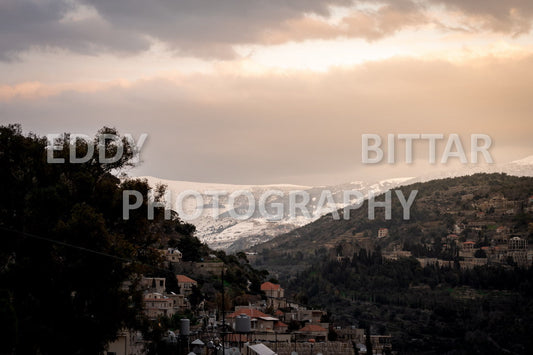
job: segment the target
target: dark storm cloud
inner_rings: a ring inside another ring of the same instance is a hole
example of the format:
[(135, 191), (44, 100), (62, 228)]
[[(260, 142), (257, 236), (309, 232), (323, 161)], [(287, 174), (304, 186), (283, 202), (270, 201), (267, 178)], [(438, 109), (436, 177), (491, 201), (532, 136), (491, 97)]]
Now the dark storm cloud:
[[(330, 6), (349, 6), (354, 3), (374, 4), (370, 1), (350, 0), (192, 0), (114, 0), (49, 0), (45, 1), (3, 0), (0, 4), (0, 59), (16, 58), (17, 54), (34, 46), (42, 48), (60, 48), (86, 54), (113, 53), (117, 54), (134, 53), (148, 49), (154, 40), (162, 42), (178, 54), (207, 58), (230, 58), (235, 56), (232, 46), (236, 44), (277, 43), (318, 38), (352, 37), (373, 40), (393, 34), (406, 26), (415, 26), (429, 21), (424, 15), (424, 7), (430, 4), (438, 4), (484, 21), (483, 29), (518, 34), (529, 31), (533, 12), (533, 2), (524, 0), (501, 1), (497, 0), (429, 0), (425, 1), (391, 0), (382, 2), (384, 8), (377, 10), (355, 10), (337, 26), (318, 20), (309, 24), (306, 14), (328, 15)], [(71, 19), (68, 15), (77, 14), (82, 8), (93, 15)]]
[(123, 28), (116, 27), (97, 18), (88, 18), (77, 21), (64, 21), (64, 16), (71, 12), (76, 11), (78, 5), (72, 2), (58, 1), (46, 1), (38, 2), (22, 0), (1, 0), (0, 5), (0, 59), (8, 60), (16, 58), (19, 52), (26, 50), (33, 46), (37, 46), (46, 48), (53, 47), (61, 48), (87, 54), (95, 54), (101, 51), (106, 51), (118, 53), (139, 51), (147, 48), (150, 43), (148, 39)]
[[(22, 0), (5, 0), (0, 3), (0, 56), (4, 59), (15, 56), (19, 52), (33, 46), (66, 48), (73, 51), (92, 54), (102, 51), (119, 52), (136, 52), (148, 48), (151, 39), (159, 40), (182, 53), (206, 57), (227, 57), (233, 55), (231, 45), (237, 43), (247, 43), (253, 41), (259, 32), (269, 28), (274, 28), (287, 19), (300, 16), (305, 13), (313, 13), (327, 15), (329, 5), (349, 5), (351, 0), (304, 0), (290, 1), (278, 0), (260, 1), (238, 0), (215, 1), (209, 0), (163, 0), (143, 1), (139, 0), (95, 1), (82, 1), (78, 2), (53, 0), (38, 2)], [(78, 11), (81, 4), (97, 11), (97, 16), (79, 19), (75, 21), (64, 21), (65, 15)]]

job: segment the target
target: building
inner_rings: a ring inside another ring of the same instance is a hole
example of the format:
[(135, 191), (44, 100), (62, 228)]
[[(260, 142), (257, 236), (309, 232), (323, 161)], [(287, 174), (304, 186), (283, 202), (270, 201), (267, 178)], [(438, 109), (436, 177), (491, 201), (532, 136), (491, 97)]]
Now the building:
[(192, 288), (197, 286), (197, 282), (194, 280), (190, 278), (185, 275), (176, 275), (176, 276), (180, 290), (180, 294), (185, 295), (186, 297), (191, 295), (192, 293)]
[(397, 260), (403, 258), (408, 258), (412, 256), (412, 253), (409, 251), (399, 250), (395, 250), (391, 252), (383, 252), (382, 257), (383, 255), (383, 258), (391, 260)]
[(275, 284), (270, 282), (265, 282), (260, 286), (261, 291), (265, 292), (265, 293), (267, 297), (278, 298), (283, 298), (284, 296), (284, 290), (279, 284)]
[(276, 324), (280, 323), (278, 318), (273, 317), (266, 314), (256, 309), (250, 308), (238, 308), (232, 313), (226, 316), (226, 318), (232, 327), (235, 328), (236, 324), (236, 317), (240, 315), (246, 315), (250, 317), (251, 323), (251, 330), (255, 332), (275, 332)]
[(170, 294), (166, 294), (166, 296), (170, 298), (173, 302), (173, 307), (179, 312), (183, 312), (186, 310), (191, 308), (190, 302), (187, 300), (183, 294), (176, 294), (172, 292)]
[(277, 354), (265, 345), (261, 343), (252, 345), (248, 344), (247, 346), (251, 353), (251, 354), (264, 355), (275, 355)]
[(458, 241), (460, 237), (458, 236), (460, 235), (454, 234), (448, 234), (446, 238), (449, 241)]
[(165, 250), (163, 250), (163, 252), (167, 262), (172, 264), (173, 263), (181, 263), (182, 259), (182, 254), (178, 249), (174, 248), (169, 248)]
[(145, 342), (140, 332), (136, 332), (125, 329), (120, 331), (117, 335), (117, 339), (107, 345), (107, 350), (103, 352), (106, 355), (140, 355), (145, 354)]
[(515, 263), (520, 266), (525, 267), (528, 265), (528, 245), (527, 240), (523, 239), (519, 237), (513, 237), (509, 239), (508, 246), (507, 256), (512, 258)]
[(294, 333), (297, 334), (299, 339), (304, 340), (314, 339), (317, 341), (326, 341), (327, 337), (328, 330), (325, 328), (321, 326), (314, 324), (309, 324)]
[(166, 289), (166, 282), (165, 278), (149, 277), (143, 277), (141, 281), (141, 286), (142, 290), (159, 293), (164, 293)]
[(292, 320), (303, 322), (308, 322), (314, 324), (320, 324), (323, 316), (327, 314), (324, 310), (317, 310), (297, 309), (299, 310), (294, 310), (285, 314), (285, 322), (289, 322)]
[(389, 350), (390, 351), (392, 347), (391, 342), (391, 335), (371, 335), (370, 337), (372, 344), (373, 351), (375, 351), (382, 354), (385, 350)]
[(280, 321), (278, 321), (274, 324), (274, 328), (275, 332), (281, 333), (285, 333), (288, 332), (288, 325)]
[(462, 269), (471, 269), (475, 267), (480, 266), (487, 265), (488, 261), (488, 258), (481, 258), (469, 257), (471, 258), (466, 258), (458, 263)]
[(508, 233), (510, 232), (510, 228), (505, 226), (500, 226), (496, 229), (496, 233), (501, 234)]
[(145, 294), (143, 299), (144, 303), (145, 313), (149, 319), (156, 319), (162, 316), (170, 317), (176, 313), (177, 309), (175, 306), (175, 300), (167, 296), (160, 293), (154, 292), (150, 292)]
[(471, 241), (465, 241), (462, 246), (463, 251), (467, 252), (471, 251), (469, 252), (473, 251), (475, 244), (475, 242)]
[(387, 228), (379, 228), (378, 233), (378, 238), (382, 238), (387, 237), (389, 232)]

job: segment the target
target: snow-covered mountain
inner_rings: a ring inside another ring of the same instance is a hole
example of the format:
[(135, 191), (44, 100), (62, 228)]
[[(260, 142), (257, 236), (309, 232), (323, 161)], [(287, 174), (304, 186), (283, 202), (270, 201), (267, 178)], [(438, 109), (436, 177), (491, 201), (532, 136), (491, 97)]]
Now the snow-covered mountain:
[[(377, 194), (396, 187), (412, 180), (412, 178), (398, 178), (371, 183), (359, 181), (336, 185), (315, 187), (309, 186), (281, 184), (273, 185), (240, 185), (205, 183), (166, 180), (153, 177), (145, 176), (150, 186), (154, 187), (159, 184), (166, 185), (171, 194), (173, 210), (179, 203), (183, 209), (182, 217), (187, 216), (186, 220), (196, 226), (198, 237), (212, 248), (230, 251), (241, 250), (265, 241), (316, 220), (322, 215), (345, 206), (344, 199), (344, 191), (359, 191), (365, 198), (370, 190)], [(249, 205), (249, 199), (241, 194), (232, 202), (229, 195), (240, 191), (247, 191), (255, 203), (254, 212), (249, 219), (241, 219), (234, 216), (246, 215)], [(301, 194), (294, 198), (296, 202), (302, 202), (303, 194), (309, 196), (309, 201), (305, 205), (310, 214), (306, 216), (300, 209), (295, 209), (291, 214), (291, 193)], [(197, 207), (197, 201), (193, 193), (199, 193), (202, 213), (195, 218), (190, 219)], [(266, 217), (274, 215), (279, 211), (276, 206), (282, 206), (283, 213), (276, 221)], [(264, 204), (267, 215), (259, 209), (262, 196), (265, 200)], [(187, 192), (188, 197), (180, 201), (179, 194)], [(216, 201), (216, 194), (220, 195)], [(329, 195), (333, 198), (328, 200)]]
[[(483, 172), (491, 173), (502, 172), (517, 176), (533, 176), (533, 155), (526, 158), (501, 165), (477, 166), (464, 166), (459, 169), (429, 173), (422, 176), (395, 178), (374, 182), (356, 181), (337, 185), (313, 187), (309, 186), (281, 184), (273, 185), (238, 185), (165, 180), (154, 177), (140, 177), (147, 179), (150, 186), (154, 187), (158, 184), (166, 184), (172, 196), (172, 207), (176, 206), (176, 198), (184, 191), (197, 192), (201, 198), (202, 212), (197, 218), (186, 220), (197, 227), (197, 236), (211, 247), (217, 249), (223, 249), (230, 252), (245, 249), (253, 245), (270, 240), (274, 237), (314, 221), (322, 215), (344, 207), (344, 192), (349, 191), (357, 191), (366, 197), (370, 191), (378, 194), (402, 185), (442, 178), (460, 176)], [(290, 212), (290, 193), (303, 190), (310, 198), (306, 206), (311, 215), (305, 216), (299, 209), (295, 215)], [(283, 206), (283, 215), (275, 222), (259, 210), (258, 206), (262, 196), (274, 190), (277, 192), (265, 199), (266, 212), (271, 215), (277, 212), (272, 206)], [(191, 216), (197, 207), (196, 199), (190, 195), (182, 201), (183, 213)], [(254, 200), (254, 213), (247, 219), (236, 218), (235, 215), (245, 215), (249, 206), (247, 198)], [(240, 191), (248, 191), (248, 198), (240, 194), (232, 203), (229, 195)], [(325, 192), (333, 197), (332, 201), (324, 197)], [(217, 202), (213, 192), (220, 194)]]

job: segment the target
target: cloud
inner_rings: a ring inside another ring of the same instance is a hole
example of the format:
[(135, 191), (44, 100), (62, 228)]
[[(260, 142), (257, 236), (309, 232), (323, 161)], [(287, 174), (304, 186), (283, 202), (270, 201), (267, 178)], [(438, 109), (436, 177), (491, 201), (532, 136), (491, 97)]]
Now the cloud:
[[(497, 162), (521, 158), (533, 153), (530, 94), (533, 90), (533, 56), (517, 59), (478, 58), (474, 61), (457, 64), (437, 60), (391, 59), (347, 69), (338, 69), (323, 73), (296, 71), (249, 76), (234, 73), (193, 74), (139, 81), (128, 85), (114, 84), (91, 89), (69, 87), (47, 96), (31, 95), (13, 97), (0, 105), (1, 123), (22, 122), (23, 128), (41, 134), (67, 131), (91, 134), (104, 125), (116, 126), (120, 131), (138, 135), (144, 132), (149, 134), (149, 140), (142, 154), (145, 163), (137, 170), (140, 175), (153, 175), (174, 179), (239, 183), (280, 183), (321, 184), (355, 180), (364, 177), (381, 178), (422, 173), (433, 167), (418, 163), (409, 168), (401, 163), (391, 166), (382, 166), (378, 174), (375, 170), (361, 165), (361, 133), (375, 133), (383, 135), (390, 133), (459, 133), (468, 147), (470, 133), (488, 133), (494, 140), (493, 156)], [(428, 159), (423, 146), (415, 146), (415, 159)]]
[[(466, 27), (471, 31), (483, 30), (503, 32), (518, 35), (530, 31), (533, 8), (530, 1), (434, 0), (386, 0), (379, 3), (363, 0), (275, 0), (261, 1), (239, 0), (155, 0), (151, 1), (135, 0), (50, 0), (42, 1), (20, 0), (5, 0), (0, 3), (0, 60), (14, 60), (18, 54), (31, 48), (51, 49), (58, 48), (89, 55), (108, 53), (119, 55), (135, 54), (146, 50), (155, 43), (163, 44), (180, 56), (190, 56), (211, 59), (230, 59), (236, 56), (234, 45), (252, 44), (272, 44), (313, 39), (330, 39), (340, 37), (363, 38), (369, 40), (377, 40), (407, 28), (416, 28), (430, 23), (440, 24), (439, 12), (427, 14), (432, 5), (444, 6), (462, 26), (447, 26), (447, 31)], [(340, 20), (335, 23), (329, 20), (334, 7), (344, 9)]]
[(303, 41), (309, 39), (332, 39), (341, 37), (348, 38), (362, 38), (371, 41), (377, 40), (392, 35), (397, 32), (408, 27), (417, 28), (430, 22), (430, 19), (418, 9), (413, 7), (405, 8), (401, 8), (389, 5), (385, 5), (375, 10), (356, 10), (351, 12), (340, 20), (339, 23), (333, 24), (324, 19), (320, 19), (315, 17), (304, 16), (298, 19), (291, 19), (280, 25), (278, 29), (265, 31), (263, 34), (262, 42), (266, 44), (279, 44), (291, 41)]
[(494, 0), (428, 0), (432, 4), (442, 5), (450, 10), (459, 12), (463, 17), (463, 22), (473, 30), (477, 27), (487, 30), (515, 35), (515, 36), (527, 33), (531, 30), (533, 15), (533, 2), (526, 0), (510, 0), (506, 1)]
[(123, 53), (140, 51), (146, 49), (150, 43), (148, 39), (140, 34), (136, 35), (124, 28), (118, 28), (105, 21), (96, 13), (86, 17), (76, 18), (76, 14), (80, 13), (84, 7), (71, 1), (33, 1), (5, 0), (0, 3), (0, 59), (7, 60), (16, 59), (17, 54), (32, 47), (51, 48), (64, 48), (76, 52), (87, 54), (94, 54), (101, 51), (108, 51), (114, 53)]
[(7, 0), (0, 3), (0, 55), (5, 59), (13, 57), (19, 52), (33, 46), (65, 48), (74, 51), (90, 54), (106, 51), (117, 53), (133, 53), (147, 49), (154, 40), (162, 42), (174, 49), (182, 55), (196, 55), (204, 57), (228, 57), (233, 55), (231, 44), (254, 41), (256, 34), (265, 28), (274, 27), (286, 20), (308, 12), (327, 16), (329, 5), (348, 5), (351, 0), (300, 0), (287, 2), (282, 0), (256, 1), (240, 0), (213, 1), (201, 0), (185, 0), (181, 1), (165, 0), (144, 1), (140, 0), (95, 1), (53, 0), (39, 2), (24, 0)]

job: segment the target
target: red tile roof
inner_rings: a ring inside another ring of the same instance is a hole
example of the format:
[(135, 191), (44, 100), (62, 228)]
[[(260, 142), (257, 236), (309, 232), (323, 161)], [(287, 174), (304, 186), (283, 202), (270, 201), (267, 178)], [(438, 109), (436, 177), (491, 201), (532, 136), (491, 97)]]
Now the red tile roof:
[(327, 329), (324, 328), (318, 325), (313, 324), (309, 324), (299, 330), (301, 332), (327, 332)]
[(277, 321), (274, 325), (275, 328), (284, 327), (288, 327), (288, 325), (280, 321)]
[(242, 314), (244, 314), (250, 317), (251, 318), (265, 317), (269, 317), (268, 315), (258, 310), (254, 309), (246, 308), (242, 308), (244, 309), (239, 309), (229, 315), (225, 316), (228, 318), (234, 318)]
[(181, 282), (186, 283), (184, 282), (192, 283), (196, 283), (196, 281), (184, 275), (176, 275), (178, 282)]
[(262, 284), (260, 289), (263, 291), (272, 290), (280, 290), (281, 288), (282, 287), (278, 284), (274, 284), (270, 282), (266, 282)]

